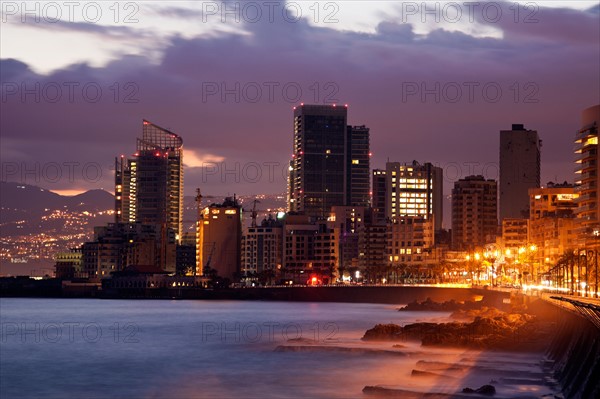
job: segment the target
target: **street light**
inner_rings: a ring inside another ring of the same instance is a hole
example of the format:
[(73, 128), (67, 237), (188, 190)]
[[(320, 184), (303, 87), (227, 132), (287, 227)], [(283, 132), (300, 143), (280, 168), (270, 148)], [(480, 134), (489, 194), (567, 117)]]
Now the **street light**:
[(577, 276), (577, 291), (575, 292), (578, 292), (580, 296), (582, 296), (580, 287), (582, 288), (584, 287), (581, 280), (581, 272), (582, 260), (584, 261), (586, 266), (586, 271), (587, 269), (587, 256), (586, 251), (584, 248), (583, 250), (579, 249), (578, 251), (577, 262), (578, 275)]
[(598, 290), (599, 292), (598, 285), (598, 272), (597, 245), (598, 239), (600, 235), (600, 230), (598, 229), (594, 229), (593, 232), (596, 250), (594, 252), (595, 272), (595, 298), (598, 298)]
[(596, 276), (595, 277), (595, 294), (591, 296), (598, 297), (597, 278), (597, 268), (598, 264), (597, 255), (597, 250), (587, 250), (586, 269), (586, 278), (584, 283), (581, 284), (585, 284), (585, 294), (586, 298), (588, 296), (589, 284), (588, 280), (589, 276), (589, 269), (588, 260), (591, 260), (593, 257), (594, 263), (594, 268)]

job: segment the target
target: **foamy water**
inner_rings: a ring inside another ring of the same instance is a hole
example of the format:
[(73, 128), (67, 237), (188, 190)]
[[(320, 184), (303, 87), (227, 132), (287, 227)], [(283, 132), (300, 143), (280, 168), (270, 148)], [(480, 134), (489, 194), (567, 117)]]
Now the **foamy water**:
[[(466, 386), (477, 388), (494, 378), (499, 397), (540, 396), (552, 392), (543, 382), (544, 375), (539, 365), (540, 354), (493, 353), (454, 349), (425, 348), (414, 342), (398, 342), (403, 348), (394, 348), (391, 342), (364, 342), (360, 340), (366, 330), (378, 323), (394, 323), (402, 325), (417, 321), (447, 322), (449, 313), (429, 312), (397, 312), (400, 305), (242, 301), (137, 301), (70, 299), (20, 299), (0, 298), (1, 333), (0, 342), (0, 396), (30, 398), (99, 397), (172, 398), (221, 397), (340, 397), (363, 397), (362, 388), (375, 385), (420, 391), (454, 393)], [(413, 369), (427, 370), (435, 376), (410, 376)]]

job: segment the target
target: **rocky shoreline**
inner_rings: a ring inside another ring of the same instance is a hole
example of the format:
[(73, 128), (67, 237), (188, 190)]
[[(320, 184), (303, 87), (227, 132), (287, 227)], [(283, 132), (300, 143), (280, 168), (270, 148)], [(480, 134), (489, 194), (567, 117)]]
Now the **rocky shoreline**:
[(457, 302), (453, 300), (441, 303), (437, 303), (428, 299), (422, 303), (414, 302), (399, 310), (402, 311), (453, 311), (450, 317), (459, 321), (444, 323), (431, 323), (425, 322), (413, 323), (402, 326), (395, 324), (378, 324), (367, 331), (361, 339), (365, 341), (397, 341), (414, 340), (421, 341), (422, 346), (453, 347), (487, 350), (520, 351), (539, 351), (545, 348), (551, 335), (552, 324), (528, 312), (528, 308), (523, 305), (512, 305), (506, 310), (501, 310), (495, 307), (487, 306), (485, 301), (473, 301)]
[[(562, 398), (557, 392), (558, 383), (551, 375), (551, 368), (543, 362), (543, 351), (548, 348), (557, 322), (540, 312), (536, 305), (527, 306), (522, 297), (511, 297), (510, 303), (494, 304), (484, 298), (478, 301), (455, 301), (435, 302), (428, 298), (424, 301), (410, 303), (398, 311), (448, 312), (452, 321), (440, 323), (418, 322), (404, 325), (394, 324), (378, 324), (365, 332), (361, 340), (369, 342), (377, 341), (392, 342), (394, 347), (403, 341), (418, 341), (421, 346), (443, 350), (453, 348), (466, 349), (472, 356), (448, 362), (442, 359), (418, 360), (409, 375), (413, 379), (438, 384), (429, 388), (427, 392), (414, 388), (413, 384), (398, 386), (369, 385), (364, 387), (362, 394), (379, 397), (428, 398), (483, 398), (488, 397), (509, 398)], [(540, 395), (522, 386), (535, 390), (544, 385), (546, 393)]]

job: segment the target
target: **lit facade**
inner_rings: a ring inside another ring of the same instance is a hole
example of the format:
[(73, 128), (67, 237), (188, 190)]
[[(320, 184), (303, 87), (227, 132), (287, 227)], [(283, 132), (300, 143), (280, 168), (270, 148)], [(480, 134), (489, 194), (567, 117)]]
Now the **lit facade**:
[(575, 140), (575, 161), (576, 165), (575, 174), (575, 179), (576, 191), (579, 195), (576, 201), (577, 206), (575, 211), (578, 224), (578, 232), (582, 241), (593, 235), (593, 230), (597, 230), (600, 225), (600, 195), (599, 191), (600, 183), (600, 175), (599, 170), (600, 166), (598, 154), (598, 126), (600, 122), (600, 104), (583, 110), (581, 121), (581, 129), (577, 132)]
[(237, 277), (240, 270), (241, 256), (242, 214), (242, 209), (235, 198), (226, 198), (222, 204), (213, 204), (204, 208), (201, 212), (197, 227), (196, 244), (196, 275), (206, 274), (208, 268), (214, 270), (218, 276), (234, 281)]
[(500, 131), (500, 149), (499, 153), (500, 165), (499, 199), (499, 210), (500, 222), (506, 218), (528, 218), (529, 197), (528, 189), (540, 187), (541, 161), (541, 141), (536, 130), (526, 130), (522, 124), (513, 124), (511, 130)]
[(403, 164), (389, 161), (386, 165), (386, 218), (392, 220), (407, 217), (419, 217), (433, 221), (435, 230), (440, 230), (442, 226), (443, 212), (443, 173), (442, 168), (434, 166), (430, 163), (420, 164), (416, 162), (409, 164)]
[(455, 250), (468, 250), (483, 246), (488, 243), (494, 242), (496, 237), (498, 228), (497, 209), (497, 184), (495, 180), (486, 179), (482, 176), (469, 176), (455, 182), (452, 192), (452, 245)]
[(69, 279), (79, 277), (81, 277), (82, 265), (82, 255), (81, 248), (74, 248), (67, 252), (60, 252), (56, 255), (55, 272), (55, 278)]
[(142, 137), (137, 139), (137, 149), (132, 159), (117, 158), (115, 164), (115, 212), (116, 222), (139, 222), (147, 224), (160, 224), (174, 232), (177, 240), (181, 239), (182, 231), (183, 199), (183, 141), (179, 136), (144, 119)]
[(434, 245), (434, 224), (432, 220), (421, 217), (405, 217), (395, 219), (392, 223), (388, 224), (387, 237), (387, 264), (392, 266), (397, 265), (402, 265), (426, 267), (431, 265), (433, 259), (431, 252)]
[(502, 245), (506, 253), (506, 249), (510, 253), (514, 253), (523, 247), (527, 247), (529, 240), (529, 219), (517, 218), (505, 218), (502, 222)]
[(549, 184), (547, 188), (529, 189), (530, 201), (529, 240), (537, 249), (535, 256), (538, 264), (545, 265), (544, 269), (555, 264), (562, 255), (568, 250), (574, 250), (576, 243), (575, 213), (577, 194), (573, 185), (565, 184)]

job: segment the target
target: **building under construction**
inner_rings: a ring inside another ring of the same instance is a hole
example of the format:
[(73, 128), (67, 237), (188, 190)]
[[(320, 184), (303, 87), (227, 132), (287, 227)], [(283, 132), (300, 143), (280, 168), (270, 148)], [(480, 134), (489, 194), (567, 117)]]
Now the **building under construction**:
[(177, 135), (146, 120), (143, 120), (142, 138), (138, 138), (136, 151), (132, 158), (127, 159), (123, 156), (116, 159), (115, 172), (115, 222), (121, 222), (155, 224), (163, 225), (174, 233), (178, 243), (182, 236), (183, 194), (183, 139)]

